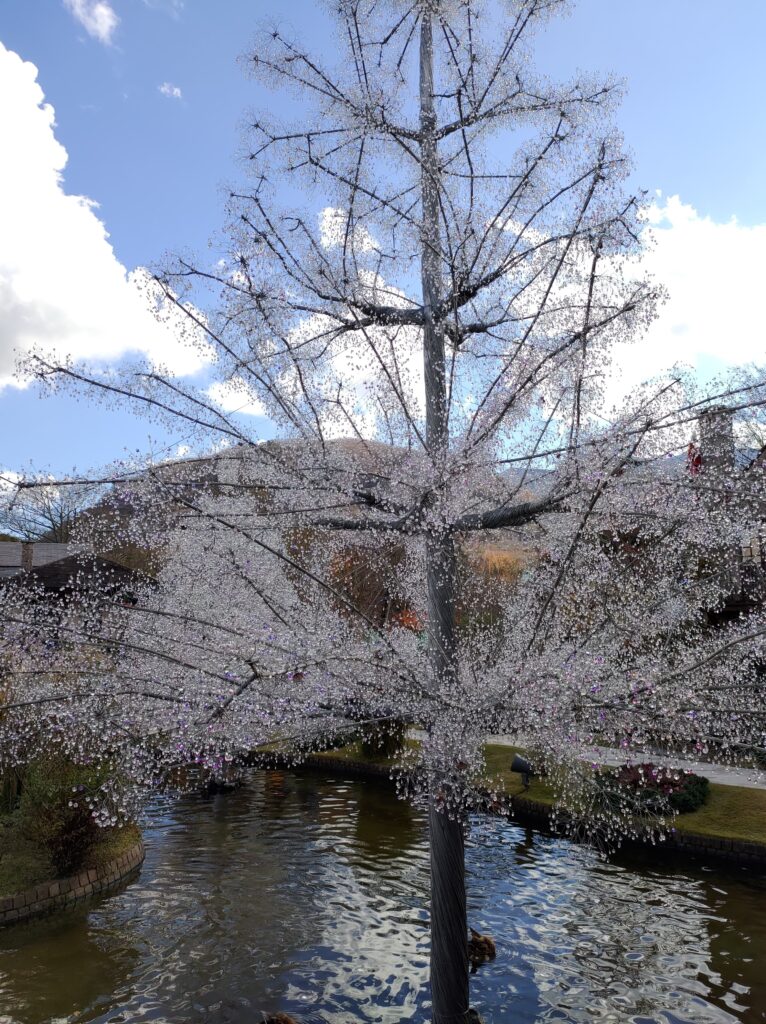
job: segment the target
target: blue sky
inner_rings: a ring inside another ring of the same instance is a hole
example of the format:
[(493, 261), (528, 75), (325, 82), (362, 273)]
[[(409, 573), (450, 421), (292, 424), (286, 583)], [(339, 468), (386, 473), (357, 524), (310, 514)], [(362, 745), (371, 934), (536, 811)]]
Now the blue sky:
[[(123, 345), (110, 336), (109, 307), (114, 308), (115, 331), (132, 322), (121, 313), (118, 276), (158, 260), (166, 250), (204, 250), (209, 238), (222, 224), (222, 187), (241, 179), (238, 127), (248, 109), (280, 102), (247, 78), (238, 60), (259, 22), (277, 19), (292, 25), (321, 52), (332, 54), (333, 39), (323, 5), (314, 0), (291, 0), (288, 19), (273, 0), (4, 0), (0, 8), (0, 41), (7, 74), (0, 104), (6, 109), (2, 186), (6, 213), (31, 249), (53, 254), (34, 287), (17, 285), (18, 245), (11, 231), (0, 229), (0, 315), (11, 325), (20, 307), (25, 323), (66, 323), (63, 335), (76, 339), (75, 350), (107, 357)], [(628, 92), (617, 118), (635, 158), (635, 183), (658, 194), (655, 222), (661, 240), (652, 270), (668, 280), (673, 295), (660, 330), (639, 357), (643, 367), (669, 354), (708, 369), (733, 361), (762, 360), (765, 339), (758, 301), (766, 231), (766, 136), (762, 130), (766, 83), (761, 42), (766, 38), (766, 2), (741, 0), (723, 7), (718, 0), (581, 0), (570, 17), (553, 24), (539, 41), (538, 63), (555, 77), (564, 78), (576, 70), (610, 71), (628, 80)], [(176, 439), (143, 422), (60, 397), (42, 400), (7, 379), (14, 330), (0, 333), (0, 465), (17, 471), (30, 465), (59, 472), (96, 465), (129, 450), (163, 446)], [(99, 292), (104, 309), (82, 329), (74, 322), (84, 311), (67, 297), (77, 291), (77, 277), (100, 281), (93, 265), (111, 259)], [(55, 109), (55, 126), (45, 123), (32, 87), (32, 73), (5, 50), (34, 65), (45, 100)], [(71, 275), (52, 313), (49, 306), (57, 266)], [(67, 152), (62, 181), (54, 183), (56, 161), (51, 136)], [(99, 205), (72, 207), (65, 197), (82, 196)], [(102, 224), (113, 251), (95, 237)]]

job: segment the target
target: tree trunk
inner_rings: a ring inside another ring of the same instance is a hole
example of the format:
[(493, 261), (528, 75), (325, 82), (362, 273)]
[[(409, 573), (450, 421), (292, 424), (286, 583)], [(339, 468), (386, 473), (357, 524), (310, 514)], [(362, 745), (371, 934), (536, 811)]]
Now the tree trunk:
[(437, 810), (432, 799), (429, 810), (431, 888), (431, 969), (432, 1017), (434, 1024), (464, 1024), (469, 1006), (466, 905), (463, 832), (461, 822)]
[[(421, 16), (420, 55), (420, 104), (422, 208), (421, 269), (424, 316), (424, 367), (426, 414), (426, 442), (429, 456), (439, 479), (446, 479), (445, 469), (449, 451), (449, 434), (444, 337), (443, 326), (433, 320), (441, 298), (442, 258), (440, 238), (439, 173), (433, 93), (433, 46), (431, 12), (425, 8)], [(438, 809), (436, 801), (439, 780), (432, 780), (429, 809), (431, 896), (431, 966), (432, 1014), (434, 1024), (461, 1024), (466, 1020), (469, 1002), (464, 851), (462, 824)], [(433, 518), (427, 543), (428, 627), (429, 647), (435, 685), (443, 694), (452, 690), (456, 680), (454, 619), (455, 595), (455, 554), (453, 538), (441, 513), (444, 497), (437, 485), (429, 510)]]

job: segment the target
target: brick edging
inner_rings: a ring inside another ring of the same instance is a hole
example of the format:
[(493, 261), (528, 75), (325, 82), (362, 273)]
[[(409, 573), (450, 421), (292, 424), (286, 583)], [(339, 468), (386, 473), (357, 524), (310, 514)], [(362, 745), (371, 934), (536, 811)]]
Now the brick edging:
[[(653, 851), (665, 851), (669, 853), (701, 855), (714, 860), (766, 870), (766, 843), (710, 836), (674, 829), (661, 843), (654, 846)], [(343, 761), (339, 759), (311, 755), (292, 766), (345, 774), (353, 777), (389, 779), (391, 775), (390, 768), (359, 761)], [(511, 800), (511, 811), (508, 816), (515, 822), (550, 829), (550, 806), (522, 796), (513, 796)], [(622, 849), (646, 849), (646, 843), (639, 839), (624, 839)]]
[(145, 852), (143, 841), (139, 839), (128, 851), (100, 868), (84, 869), (76, 875), (40, 884), (20, 893), (0, 898), (0, 927), (25, 921), (31, 918), (69, 907), (111, 889), (136, 872), (144, 860)]

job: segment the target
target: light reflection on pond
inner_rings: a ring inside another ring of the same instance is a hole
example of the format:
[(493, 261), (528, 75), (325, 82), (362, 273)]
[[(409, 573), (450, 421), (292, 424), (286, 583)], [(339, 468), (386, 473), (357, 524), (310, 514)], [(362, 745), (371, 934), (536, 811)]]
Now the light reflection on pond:
[[(0, 933), (0, 1024), (160, 1021), (178, 1024), (252, 1024), (261, 1009), (286, 1010), (305, 1022), (428, 1021), (427, 855), (423, 817), (381, 784), (261, 771), (240, 791), (211, 799), (191, 798), (155, 804), (146, 825), (147, 859), (139, 879), (121, 893), (85, 909)], [(472, 977), (472, 1000), (490, 1024), (531, 1024), (535, 1021), (590, 1021), (672, 1024), (766, 1020), (764, 884), (744, 873), (648, 867), (646, 862), (602, 863), (589, 851), (495, 819), (475, 819), (468, 846), (469, 923), (495, 936), (499, 956)]]

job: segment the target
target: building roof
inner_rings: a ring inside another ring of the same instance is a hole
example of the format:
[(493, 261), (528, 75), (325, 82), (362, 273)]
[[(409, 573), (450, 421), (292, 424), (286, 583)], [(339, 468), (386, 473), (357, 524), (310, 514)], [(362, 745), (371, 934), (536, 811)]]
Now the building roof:
[(25, 569), (40, 567), (66, 556), (69, 549), (67, 543), (9, 541), (0, 541), (0, 578), (13, 576)]
[(40, 590), (46, 594), (67, 597), (96, 590), (105, 596), (116, 596), (123, 592), (127, 594), (141, 586), (154, 585), (152, 578), (145, 574), (98, 555), (86, 554), (73, 554), (44, 564), (29, 571), (16, 573), (8, 585)]

